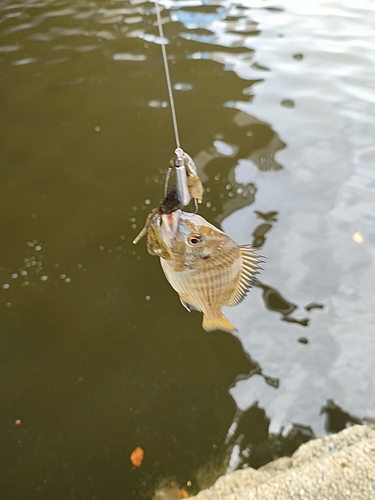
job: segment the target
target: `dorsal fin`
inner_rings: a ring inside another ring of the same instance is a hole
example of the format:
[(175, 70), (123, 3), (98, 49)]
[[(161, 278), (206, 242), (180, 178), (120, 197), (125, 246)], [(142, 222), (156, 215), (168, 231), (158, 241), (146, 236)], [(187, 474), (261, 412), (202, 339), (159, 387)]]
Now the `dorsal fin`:
[(255, 276), (261, 269), (259, 264), (263, 261), (262, 256), (255, 251), (250, 245), (241, 245), (240, 248), (242, 259), (242, 267), (238, 279), (236, 288), (233, 294), (225, 304), (228, 306), (233, 306), (241, 303), (251, 288)]

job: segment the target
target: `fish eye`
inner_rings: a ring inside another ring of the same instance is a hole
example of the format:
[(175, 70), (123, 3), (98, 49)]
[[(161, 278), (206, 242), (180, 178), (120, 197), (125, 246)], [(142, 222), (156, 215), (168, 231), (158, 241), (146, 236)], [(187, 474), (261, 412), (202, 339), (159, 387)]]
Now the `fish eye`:
[(188, 237), (188, 243), (193, 246), (198, 244), (202, 242), (203, 241), (203, 237), (200, 235), (192, 235)]

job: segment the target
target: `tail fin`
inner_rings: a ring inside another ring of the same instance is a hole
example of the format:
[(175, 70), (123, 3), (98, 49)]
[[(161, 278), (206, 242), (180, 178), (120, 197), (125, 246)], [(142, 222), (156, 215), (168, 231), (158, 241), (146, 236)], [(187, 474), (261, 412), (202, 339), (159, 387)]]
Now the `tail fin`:
[(205, 315), (203, 317), (203, 321), (202, 325), (205, 331), (209, 331), (220, 330), (231, 333), (237, 332), (236, 327), (231, 323), (229, 321), (223, 314), (219, 314), (221, 315), (217, 317), (209, 318)]

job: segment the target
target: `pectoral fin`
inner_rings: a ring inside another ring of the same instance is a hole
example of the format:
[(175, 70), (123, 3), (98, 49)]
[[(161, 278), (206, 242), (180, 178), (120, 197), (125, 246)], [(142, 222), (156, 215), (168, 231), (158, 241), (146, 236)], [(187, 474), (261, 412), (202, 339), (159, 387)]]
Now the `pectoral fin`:
[(254, 249), (247, 245), (242, 245), (240, 248), (242, 259), (242, 266), (238, 278), (234, 293), (224, 305), (233, 306), (241, 303), (251, 288), (254, 279), (257, 273), (261, 270), (260, 263), (263, 262), (261, 255), (257, 253)]

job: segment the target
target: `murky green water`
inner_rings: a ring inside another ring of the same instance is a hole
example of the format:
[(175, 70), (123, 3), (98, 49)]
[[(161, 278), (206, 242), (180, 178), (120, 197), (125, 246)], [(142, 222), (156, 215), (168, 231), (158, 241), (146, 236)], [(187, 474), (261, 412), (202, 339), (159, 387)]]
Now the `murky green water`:
[[(175, 146), (152, 2), (136, 1), (1, 0), (0, 4), (1, 140), (0, 365), (1, 498), (5, 500), (64, 499), (151, 499), (156, 488), (172, 480), (192, 493), (210, 484), (218, 473), (248, 464), (256, 467), (293, 449), (311, 436), (336, 431), (361, 418), (374, 416), (375, 398), (375, 161), (375, 43), (373, 33), (374, 5), (371, 0), (347, 1), (165, 1), (163, 12), (182, 146), (195, 159), (207, 193), (200, 213), (241, 243), (254, 242), (268, 258), (259, 282), (244, 303), (225, 312), (240, 330), (237, 336), (202, 331), (200, 313), (188, 314), (163, 276), (158, 260), (147, 254), (144, 240), (136, 248), (131, 243), (150, 209), (161, 198), (164, 175)], [(141, 468), (132, 468), (128, 456), (137, 445), (146, 451)]]

